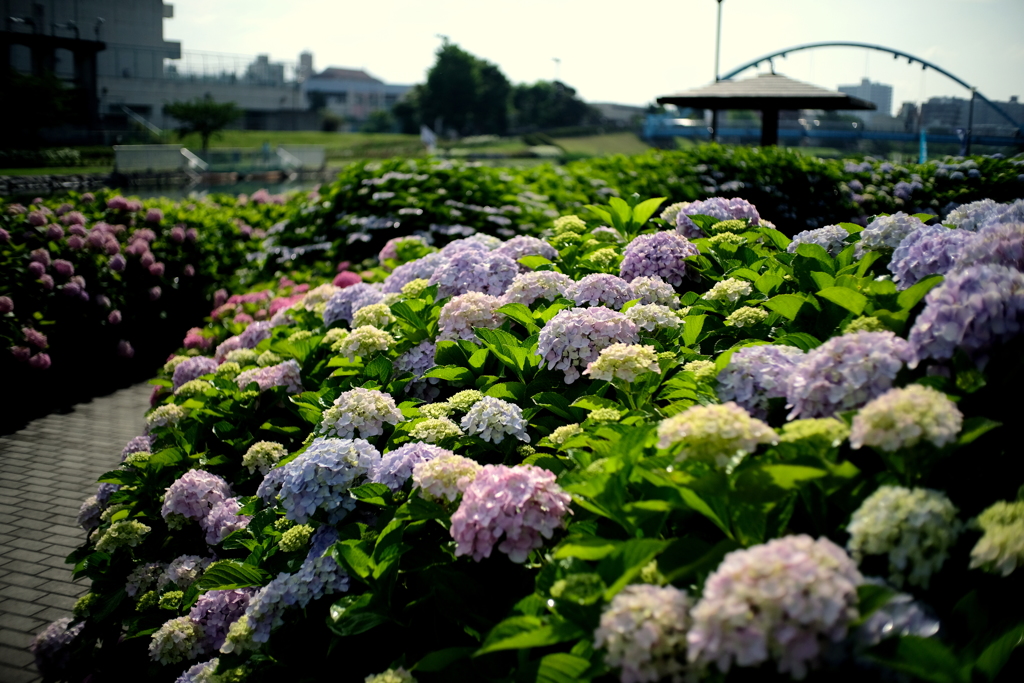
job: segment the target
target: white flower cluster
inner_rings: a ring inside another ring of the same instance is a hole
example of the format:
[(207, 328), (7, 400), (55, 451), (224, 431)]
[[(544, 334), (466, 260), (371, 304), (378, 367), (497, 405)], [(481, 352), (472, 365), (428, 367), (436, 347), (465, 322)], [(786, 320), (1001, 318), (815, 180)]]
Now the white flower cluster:
[(753, 290), (749, 282), (732, 278), (729, 278), (716, 283), (710, 290), (703, 294), (702, 298), (707, 301), (725, 301), (731, 303), (736, 303), (742, 298), (750, 295)]
[(864, 501), (853, 515), (847, 529), (850, 535), (847, 548), (859, 564), (865, 555), (888, 555), (890, 580), (896, 587), (902, 587), (904, 582), (927, 589), (932, 574), (938, 571), (948, 557), (948, 552), (957, 539), (963, 525), (957, 520), (957, 509), (943, 493), (929, 489), (882, 486)]
[(152, 429), (156, 427), (167, 426), (173, 426), (187, 416), (187, 411), (180, 406), (172, 404), (167, 404), (155, 408), (146, 418), (147, 428)]
[(634, 299), (639, 299), (641, 304), (657, 304), (666, 306), (675, 311), (679, 308), (679, 298), (673, 287), (658, 276), (641, 276), (633, 279), (630, 283)]
[(521, 441), (529, 443), (530, 438), (526, 431), (527, 424), (523, 417), (521, 408), (515, 404), (489, 396), (485, 396), (473, 404), (461, 421), (461, 427), (466, 433), (477, 436), (485, 441), (500, 443), (506, 435), (513, 436)]
[(685, 656), (687, 631), (690, 621), (688, 614), (689, 602), (686, 592), (670, 586), (660, 587), (648, 584), (628, 585), (617, 594), (602, 613), (599, 626), (594, 633), (594, 646), (606, 650), (605, 663), (621, 670), (620, 681), (624, 683), (646, 683), (658, 681), (669, 676), (677, 677), (685, 667), (680, 660)]
[(438, 500), (445, 499), (452, 502), (468, 487), (481, 469), (480, 465), (471, 459), (453, 454), (440, 456), (432, 460), (414, 465), (413, 470), (413, 480), (415, 485), (426, 497)]
[(715, 463), (718, 467), (727, 467), (738, 458), (755, 451), (760, 444), (774, 444), (778, 442), (778, 436), (767, 424), (750, 416), (748, 412), (733, 402), (728, 402), (720, 405), (694, 406), (683, 412), (661, 421), (657, 429), (658, 447), (664, 449), (682, 443), (683, 447), (677, 456), (677, 460), (698, 459)]
[(341, 394), (335, 401), (333, 406), (324, 411), (322, 422), (319, 430), (321, 434), (345, 439), (353, 437), (357, 431), (362, 438), (383, 434), (382, 426), (384, 422), (394, 425), (405, 420), (390, 394), (358, 387)]
[(764, 322), (769, 316), (768, 312), (762, 309), (754, 307), (741, 307), (725, 318), (725, 325), (736, 327), (750, 327)]
[(562, 445), (574, 436), (582, 433), (582, 429), (578, 423), (573, 423), (557, 427), (548, 437), (549, 441), (556, 445)]
[(354, 313), (352, 325), (355, 328), (366, 326), (370, 326), (383, 329), (396, 320), (389, 307), (383, 303), (369, 305), (359, 309)]
[(962, 426), (963, 415), (952, 401), (944, 394), (932, 388), (916, 384), (903, 388), (892, 389), (866, 404), (854, 418), (850, 438), (851, 446), (856, 449), (865, 445), (891, 452), (912, 447), (923, 441), (927, 441), (939, 448), (954, 441)]
[(1024, 501), (1009, 502), (1000, 501), (994, 504), (980, 514), (976, 521), (984, 533), (971, 552), (970, 568), (981, 568), (989, 572), (1006, 576), (1012, 573), (1017, 567), (1024, 566)]
[(344, 356), (350, 361), (354, 361), (356, 357), (365, 357), (377, 351), (385, 351), (397, 342), (389, 333), (370, 325), (364, 325), (354, 329), (347, 335), (332, 345), (331, 350)]
[(463, 432), (456, 423), (445, 416), (434, 418), (429, 418), (418, 423), (411, 429), (410, 436), (414, 439), (432, 444), (438, 443), (449, 438), (457, 438), (463, 436)]
[(615, 343), (601, 350), (597, 359), (590, 363), (582, 374), (589, 375), (591, 379), (606, 381), (610, 382), (616, 379), (627, 382), (634, 382), (639, 375), (652, 372), (657, 373), (662, 372), (657, 362), (657, 353), (653, 346), (630, 344)]
[(253, 444), (242, 457), (242, 466), (247, 467), (251, 475), (258, 469), (264, 476), (277, 464), (279, 460), (287, 455), (287, 449), (282, 445), (275, 442), (261, 441)]
[(639, 328), (649, 331), (666, 328), (678, 328), (682, 323), (680, 317), (668, 306), (657, 304), (637, 304), (624, 311), (624, 315)]
[(470, 292), (453, 298), (445, 304), (441, 311), (438, 323), (439, 333), (436, 340), (475, 340), (473, 328), (498, 328), (502, 323), (505, 315), (495, 312), (504, 303), (500, 298), (477, 292)]

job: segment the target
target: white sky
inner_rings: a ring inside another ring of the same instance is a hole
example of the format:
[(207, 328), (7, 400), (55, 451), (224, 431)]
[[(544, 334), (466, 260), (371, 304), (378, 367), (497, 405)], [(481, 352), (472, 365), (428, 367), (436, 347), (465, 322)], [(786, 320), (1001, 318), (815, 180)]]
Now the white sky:
[[(363, 68), (386, 82), (404, 84), (423, 82), (443, 34), (469, 52), (497, 64), (513, 83), (554, 79), (556, 66), (552, 58), (561, 58), (560, 78), (587, 100), (643, 105), (660, 96), (713, 81), (716, 0), (638, 0), (628, 3), (599, 0), (373, 0), (369, 2), (329, 0), (172, 0), (175, 17), (164, 21), (164, 39), (181, 41), (182, 49), (248, 54), (269, 53), (272, 60), (295, 61), (301, 50), (312, 50), (316, 71), (331, 66)], [(878, 44), (924, 58), (974, 85), (990, 99), (1005, 100), (1014, 95), (1024, 96), (1024, 0), (723, 0), (721, 73), (762, 55), (802, 43), (841, 40)], [(859, 82), (864, 77), (894, 86), (894, 111), (902, 101), (919, 101), (934, 96), (969, 96), (968, 91), (939, 74), (882, 53), (848, 48), (821, 48), (776, 60), (776, 72), (827, 87)]]

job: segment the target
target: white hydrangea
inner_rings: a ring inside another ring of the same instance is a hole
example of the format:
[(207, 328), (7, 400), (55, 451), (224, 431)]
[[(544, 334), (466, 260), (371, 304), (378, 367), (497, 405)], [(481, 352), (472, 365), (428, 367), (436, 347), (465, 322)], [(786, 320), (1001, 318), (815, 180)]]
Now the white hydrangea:
[(356, 357), (364, 357), (378, 351), (385, 351), (397, 342), (389, 333), (370, 325), (365, 325), (353, 329), (349, 334), (332, 345), (331, 350), (344, 356), (350, 361), (354, 361)]
[(411, 429), (410, 435), (413, 439), (433, 444), (449, 438), (457, 438), (463, 436), (463, 432), (456, 423), (446, 417), (429, 418), (418, 423)]
[(420, 489), (425, 498), (439, 500), (446, 499), (450, 502), (455, 500), (475, 478), (482, 467), (471, 459), (452, 454), (440, 456), (430, 461), (417, 463), (413, 468), (413, 480), (416, 487)]
[(927, 441), (939, 448), (954, 441), (962, 426), (963, 415), (952, 401), (943, 393), (924, 385), (913, 384), (903, 388), (892, 389), (867, 403), (853, 419), (850, 441), (852, 447), (856, 449), (866, 445), (890, 452), (915, 446), (922, 441)]
[(379, 391), (362, 388), (355, 388), (341, 394), (331, 407), (324, 411), (319, 433), (344, 439), (352, 438), (358, 430), (360, 438), (383, 434), (382, 426), (384, 422), (394, 425), (405, 419), (390, 395)]
[(261, 441), (253, 444), (242, 457), (242, 465), (247, 468), (251, 474), (258, 470), (265, 476), (284, 457), (288, 454), (287, 449), (279, 443), (266, 441)]
[(365, 326), (370, 326), (383, 329), (396, 320), (395, 316), (391, 312), (389, 306), (383, 303), (379, 303), (365, 306), (357, 310), (353, 315), (352, 327), (357, 328)]
[(164, 665), (176, 663), (194, 658), (202, 652), (203, 630), (199, 624), (186, 615), (165, 622), (152, 636), (149, 648), (149, 655), (152, 660)]
[(651, 372), (660, 373), (660, 368), (657, 362), (657, 353), (653, 346), (634, 344), (627, 344), (615, 343), (601, 350), (597, 359), (590, 363), (582, 374), (589, 375), (591, 379), (606, 381), (610, 382), (616, 379), (627, 382), (634, 382), (639, 375)]
[(225, 362), (234, 362), (243, 367), (250, 365), (256, 365), (259, 354), (255, 351), (251, 349), (235, 349), (227, 353), (224, 358)]
[(577, 422), (572, 424), (564, 425), (557, 428), (548, 436), (550, 442), (556, 445), (562, 445), (574, 436), (581, 434), (583, 430)]
[(704, 294), (702, 298), (708, 301), (726, 301), (730, 303), (736, 303), (742, 298), (750, 295), (752, 291), (751, 285), (748, 281), (731, 278), (728, 278), (717, 283), (708, 291)]
[(686, 593), (671, 586), (660, 587), (648, 584), (628, 585), (613, 598), (601, 615), (599, 627), (594, 631), (594, 646), (606, 649), (605, 662), (611, 667), (621, 669), (620, 680), (624, 683), (651, 683), (671, 676), (677, 681), (684, 667), (680, 660), (685, 657), (687, 630), (690, 624), (688, 612), (689, 601)]
[(477, 390), (464, 390), (455, 394), (447, 400), (447, 404), (456, 411), (461, 412), (466, 412), (477, 402), (483, 398), (483, 393)]
[(630, 283), (634, 299), (639, 299), (641, 304), (656, 304), (668, 307), (673, 310), (677, 310), (680, 305), (678, 296), (671, 285), (658, 276), (641, 276), (633, 279)]
[(213, 387), (213, 384), (207, 380), (195, 379), (184, 383), (179, 388), (174, 391), (175, 396), (187, 398), (202, 394), (208, 389)]
[(765, 310), (754, 307), (741, 307), (726, 317), (724, 325), (738, 327), (747, 327), (756, 325), (762, 323), (767, 319), (769, 315)]
[(683, 447), (677, 457), (677, 461), (693, 458), (715, 463), (718, 467), (727, 467), (745, 455), (754, 452), (760, 444), (778, 444), (778, 436), (767, 424), (753, 417), (745, 410), (732, 401), (720, 405), (694, 406), (681, 413), (661, 421), (657, 429), (658, 447), (664, 449), (682, 443)]
[(432, 403), (428, 404), (422, 404), (417, 407), (418, 410), (423, 417), (434, 418), (447, 417), (453, 412), (454, 408), (446, 403)]
[(676, 329), (681, 325), (682, 321), (672, 309), (666, 306), (658, 304), (637, 304), (624, 311), (624, 315), (639, 328), (649, 331), (666, 328)]
[(929, 489), (883, 486), (864, 501), (853, 515), (847, 529), (850, 535), (847, 548), (859, 564), (865, 555), (888, 555), (890, 579), (896, 587), (902, 587), (904, 582), (927, 589), (932, 574), (940, 570), (963, 526), (957, 519), (957, 509), (943, 493)]
[(461, 421), (461, 427), (466, 433), (477, 436), (486, 441), (499, 443), (508, 435), (513, 436), (521, 441), (529, 443), (530, 438), (526, 430), (527, 424), (523, 417), (521, 407), (494, 397), (484, 396), (473, 404)]
[(691, 372), (694, 374), (697, 381), (708, 382), (714, 379), (718, 374), (716, 362), (708, 360), (694, 360), (683, 365), (683, 370)]
[(326, 332), (326, 333), (321, 340), (320, 344), (329, 348), (333, 348), (335, 344), (344, 339), (349, 333), (349, 329), (339, 328), (332, 328)]
[(988, 572), (1008, 576), (1018, 567), (1024, 565), (1024, 500), (1011, 502), (998, 501), (980, 514), (975, 522), (985, 532), (971, 551), (970, 569), (981, 568)]
[(151, 429), (155, 427), (168, 426), (172, 426), (176, 424), (187, 416), (186, 410), (180, 406), (172, 404), (167, 404), (155, 408), (146, 418), (147, 427)]

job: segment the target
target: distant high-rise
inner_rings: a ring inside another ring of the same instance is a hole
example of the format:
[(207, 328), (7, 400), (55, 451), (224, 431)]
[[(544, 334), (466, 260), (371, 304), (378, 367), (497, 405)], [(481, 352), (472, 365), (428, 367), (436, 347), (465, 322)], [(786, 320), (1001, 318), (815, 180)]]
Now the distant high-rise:
[(878, 109), (874, 111), (857, 112), (857, 116), (861, 116), (866, 122), (870, 122), (873, 117), (892, 117), (893, 86), (880, 83), (874, 83), (865, 77), (859, 85), (839, 85), (838, 90), (843, 93), (874, 103)]
[(313, 58), (313, 54), (307, 50), (299, 54), (299, 64), (297, 78), (298, 82), (303, 82), (312, 76), (314, 72)]

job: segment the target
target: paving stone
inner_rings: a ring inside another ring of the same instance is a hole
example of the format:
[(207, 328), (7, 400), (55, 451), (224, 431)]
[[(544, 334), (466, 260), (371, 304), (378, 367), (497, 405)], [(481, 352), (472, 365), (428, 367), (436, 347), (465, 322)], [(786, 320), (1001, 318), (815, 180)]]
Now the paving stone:
[(45, 582), (45, 579), (38, 576), (0, 570), (0, 581), (17, 586), (24, 586), (29, 588), (33, 588)]
[(19, 600), (7, 599), (9, 600), (0, 599), (0, 611), (6, 615), (14, 614), (28, 617), (33, 616), (38, 616), (38, 613), (47, 608), (45, 605)]
[(20, 649), (16, 649), (0, 645), (0, 661), (18, 666), (24, 667), (33, 663), (33, 655), (26, 650)]
[(41, 679), (38, 673), (27, 668), (14, 668), (0, 662), (0, 681), (7, 683), (32, 683)]

